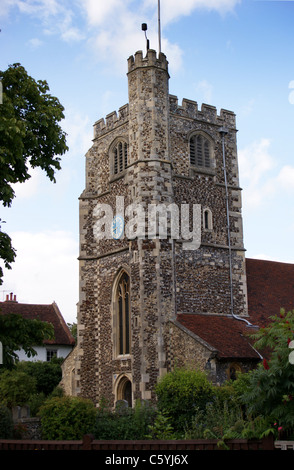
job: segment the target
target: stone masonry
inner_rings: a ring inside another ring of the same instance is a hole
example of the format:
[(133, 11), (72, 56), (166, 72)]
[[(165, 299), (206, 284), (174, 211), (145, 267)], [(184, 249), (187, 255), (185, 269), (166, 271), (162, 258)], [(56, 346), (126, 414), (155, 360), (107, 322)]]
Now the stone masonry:
[[(228, 132), (225, 139), (228, 198), (230, 221), (232, 273), (235, 315), (247, 318), (247, 295), (241, 207), (241, 190), (239, 186), (235, 115), (231, 112), (204, 105), (199, 109), (197, 103), (186, 99), (179, 106), (177, 97), (169, 94), (168, 62), (164, 54), (148, 50), (145, 58), (140, 51), (128, 59), (128, 81), (129, 103), (95, 123), (93, 144), (86, 156), (86, 180), (85, 189), (80, 197), (80, 286), (78, 310), (78, 343), (75, 353), (71, 355), (71, 393), (92, 399), (97, 405), (104, 398), (114, 405), (117, 400), (126, 399), (133, 404), (136, 399), (155, 400), (154, 388), (159, 378), (173, 367), (177, 357), (184, 363), (183, 354), (193, 358), (194, 365), (203, 368), (212, 352), (208, 347), (190, 336), (185, 338), (185, 332), (178, 329), (176, 318), (183, 314), (207, 314), (207, 327), (213, 315), (231, 316), (228, 236), (222, 142), (219, 130), (224, 126)], [(139, 208), (143, 209), (143, 218), (139, 219), (146, 230), (150, 205), (157, 208), (159, 204), (179, 208), (188, 206), (191, 229), (193, 204), (200, 209), (201, 244), (195, 249), (188, 245), (180, 230), (176, 238), (172, 232), (172, 216), (167, 217), (167, 234), (163, 237), (157, 224), (146, 234), (129, 236), (125, 233), (118, 239), (97, 236), (101, 213), (96, 207), (110, 207), (114, 215), (120, 212), (126, 226)], [(117, 293), (119, 278), (125, 272), (130, 279), (130, 291), (128, 296), (130, 349), (127, 353), (120, 354), (117, 347), (120, 332), (117, 305), (120, 300)], [(191, 163), (191, 138), (194, 134), (210, 141), (210, 164), (203, 168)], [(209, 225), (204, 222), (205, 210), (211, 219)]]

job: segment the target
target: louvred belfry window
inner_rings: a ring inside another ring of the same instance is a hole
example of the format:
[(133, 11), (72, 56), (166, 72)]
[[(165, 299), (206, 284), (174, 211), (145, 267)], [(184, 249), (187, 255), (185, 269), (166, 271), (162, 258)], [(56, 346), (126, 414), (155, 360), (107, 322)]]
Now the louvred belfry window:
[(119, 174), (120, 173), (124, 170), (125, 170), (128, 164), (128, 148), (127, 143), (123, 141), (119, 141), (116, 145), (113, 150), (113, 155), (114, 161), (113, 170), (115, 175)]
[(211, 143), (206, 137), (201, 134), (195, 134), (190, 139), (190, 164), (194, 166), (205, 168), (211, 168)]

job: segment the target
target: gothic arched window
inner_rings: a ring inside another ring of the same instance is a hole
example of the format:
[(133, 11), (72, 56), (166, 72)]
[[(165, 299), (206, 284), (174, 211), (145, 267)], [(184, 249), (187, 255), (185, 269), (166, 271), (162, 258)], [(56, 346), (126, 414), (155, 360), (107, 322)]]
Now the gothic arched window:
[(130, 279), (126, 272), (123, 272), (120, 277), (118, 281), (115, 296), (115, 305), (117, 332), (116, 336), (117, 350), (117, 355), (123, 355), (130, 354)]
[(190, 145), (190, 164), (197, 167), (204, 168), (208, 169), (212, 167), (212, 144), (211, 140), (202, 134), (198, 133), (191, 136), (189, 143)]

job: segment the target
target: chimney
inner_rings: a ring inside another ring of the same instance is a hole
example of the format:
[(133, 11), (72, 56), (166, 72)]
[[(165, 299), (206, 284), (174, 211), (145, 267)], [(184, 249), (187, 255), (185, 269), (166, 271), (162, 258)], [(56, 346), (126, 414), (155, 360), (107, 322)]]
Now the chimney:
[(7, 294), (6, 297), (6, 301), (13, 302), (17, 302), (16, 298), (16, 294), (15, 296), (11, 291), (10, 296)]

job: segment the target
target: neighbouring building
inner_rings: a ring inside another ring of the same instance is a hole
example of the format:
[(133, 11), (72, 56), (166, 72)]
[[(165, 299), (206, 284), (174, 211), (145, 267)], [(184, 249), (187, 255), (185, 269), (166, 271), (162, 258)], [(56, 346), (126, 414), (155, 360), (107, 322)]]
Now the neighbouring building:
[(208, 371), (214, 383), (221, 383), (239, 370), (247, 370), (257, 365), (261, 358), (248, 339), (247, 332), (266, 321), (267, 316), (278, 312), (280, 307), (293, 308), (294, 294), (294, 266), (255, 260), (246, 260), (243, 239), (241, 189), (239, 183), (235, 113), (224, 109), (218, 113), (215, 107), (185, 99), (179, 105), (177, 97), (170, 94), (168, 64), (165, 54), (149, 50), (144, 57), (141, 50), (128, 59), (128, 103), (94, 124), (93, 144), (86, 156), (86, 184), (80, 199), (80, 242), (79, 269), (80, 287), (78, 309), (78, 343), (64, 364), (64, 386), (68, 393), (91, 398), (97, 405), (103, 397), (113, 404), (122, 399), (133, 405), (136, 399), (155, 401), (154, 387), (160, 377), (177, 365), (187, 365)]
[(70, 331), (56, 303), (48, 304), (34, 304), (20, 303), (16, 300), (16, 296), (12, 293), (6, 296), (6, 301), (0, 303), (0, 315), (11, 314), (17, 314), (26, 319), (36, 319), (53, 324), (54, 331), (54, 340), (44, 340), (43, 345), (33, 346), (33, 347), (37, 354), (32, 357), (28, 357), (24, 350), (15, 351), (20, 361), (50, 361), (54, 356), (60, 358), (66, 358), (75, 346), (75, 340)]

